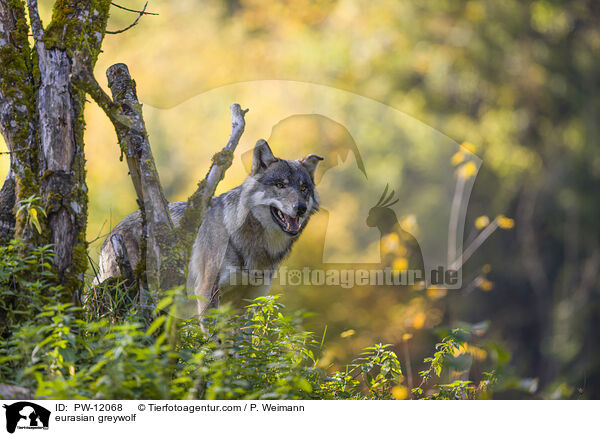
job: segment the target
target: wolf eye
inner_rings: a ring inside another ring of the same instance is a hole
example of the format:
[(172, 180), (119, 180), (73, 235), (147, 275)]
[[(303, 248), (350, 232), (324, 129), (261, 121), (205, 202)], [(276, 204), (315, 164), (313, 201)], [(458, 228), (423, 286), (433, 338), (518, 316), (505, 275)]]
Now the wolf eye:
[(305, 192), (307, 188), (307, 187), (303, 185), (304, 186), (301, 186), (300, 190), (301, 192)]
[(280, 182), (278, 182), (277, 184), (276, 182), (276, 187), (280, 189), (284, 188), (284, 184)]

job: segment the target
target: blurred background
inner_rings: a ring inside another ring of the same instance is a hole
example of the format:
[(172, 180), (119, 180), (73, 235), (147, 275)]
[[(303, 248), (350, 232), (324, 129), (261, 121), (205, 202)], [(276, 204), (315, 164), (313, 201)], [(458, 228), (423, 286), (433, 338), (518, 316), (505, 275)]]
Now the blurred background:
[[(234, 164), (219, 187), (219, 193), (238, 185), (245, 176), (244, 156), (260, 136), (269, 140), (276, 155), (292, 159), (313, 152), (328, 157), (327, 170), (319, 173), (318, 190), (331, 193), (328, 171), (352, 169), (336, 181), (346, 188), (315, 216), (285, 265), (290, 268), (315, 267), (329, 248), (332, 260), (349, 251), (367, 264), (375, 252), (377, 264), (403, 269), (410, 260), (410, 245), (402, 235), (409, 234), (445, 259), (448, 242), (448, 215), (458, 179), (466, 181), (456, 246), (458, 251), (475, 243), (478, 248), (463, 267), (461, 289), (402, 287), (273, 287), (289, 309), (315, 313), (305, 322), (319, 339), (324, 336), (323, 368), (340, 368), (373, 342), (393, 343), (410, 385), (417, 386), (424, 357), (433, 354), (433, 345), (453, 327), (469, 331), (468, 347), (456, 353), (454, 377), (479, 381), (484, 371), (495, 370), (500, 379), (494, 398), (600, 398), (600, 237), (599, 233), (600, 149), (598, 142), (600, 121), (600, 3), (593, 1), (420, 1), (288, 0), (277, 2), (254, 0), (151, 0), (148, 15), (126, 33), (106, 36), (95, 74), (104, 88), (106, 67), (118, 62), (126, 63), (135, 79), (163, 185), (170, 201), (185, 200), (206, 172), (213, 153), (223, 147), (230, 133), (229, 104), (236, 102), (251, 109)], [(108, 230), (136, 208), (135, 196), (110, 123), (94, 104), (87, 105), (86, 149), (90, 205), (88, 239), (93, 260)], [(397, 226), (385, 234), (363, 224), (387, 183), (395, 190)], [(137, 15), (113, 7), (108, 29), (117, 30), (130, 24)], [(123, 0), (122, 6), (141, 10), (143, 0)], [(499, 227), (480, 245), (477, 238), (491, 226)], [(42, 18), (49, 17), (51, 2), (42, 2)], [(358, 189), (356, 183), (368, 178), (368, 189)], [(365, 237), (352, 229), (360, 221)], [(323, 247), (323, 228), (331, 242)], [(6, 172), (8, 157), (0, 161)], [(335, 227), (328, 218), (338, 216)]]

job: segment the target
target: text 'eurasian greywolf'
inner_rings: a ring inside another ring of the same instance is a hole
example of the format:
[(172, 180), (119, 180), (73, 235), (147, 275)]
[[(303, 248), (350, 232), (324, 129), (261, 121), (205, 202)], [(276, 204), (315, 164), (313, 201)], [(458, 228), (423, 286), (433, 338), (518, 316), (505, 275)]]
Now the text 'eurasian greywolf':
[[(270, 280), (250, 284), (231, 274), (240, 274), (244, 271), (260, 271), (271, 276), (288, 253), (314, 212), (318, 210), (319, 198), (314, 185), (314, 175), (318, 164), (323, 158), (313, 153), (299, 160), (284, 160), (275, 157), (266, 141), (259, 140), (254, 149), (251, 173), (241, 185), (213, 199), (213, 203), (203, 220), (196, 237), (188, 267), (187, 294), (197, 296), (197, 313), (202, 314), (206, 308), (216, 306), (218, 301), (242, 308), (245, 300), (265, 295), (270, 287)], [(119, 269), (110, 239), (111, 234), (120, 234), (123, 238), (131, 265), (136, 266), (140, 258), (141, 215), (139, 211), (131, 214), (117, 225), (102, 245), (99, 262), (100, 272), (99, 281), (120, 275)], [(187, 202), (176, 202), (168, 205), (175, 226), (178, 226), (186, 207)]]

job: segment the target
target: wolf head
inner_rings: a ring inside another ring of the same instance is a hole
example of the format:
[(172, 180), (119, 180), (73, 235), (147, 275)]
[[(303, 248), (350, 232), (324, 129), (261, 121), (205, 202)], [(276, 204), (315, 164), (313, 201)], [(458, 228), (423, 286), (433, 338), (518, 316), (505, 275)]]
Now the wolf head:
[(314, 154), (310, 154), (298, 160), (287, 160), (276, 158), (273, 154), (267, 142), (261, 139), (257, 143), (254, 149), (251, 173), (247, 181), (250, 189), (249, 206), (252, 213), (268, 232), (280, 232), (291, 238), (297, 237), (306, 225), (311, 214), (318, 210), (319, 204), (319, 198), (314, 185), (314, 175), (319, 162), (324, 158)]

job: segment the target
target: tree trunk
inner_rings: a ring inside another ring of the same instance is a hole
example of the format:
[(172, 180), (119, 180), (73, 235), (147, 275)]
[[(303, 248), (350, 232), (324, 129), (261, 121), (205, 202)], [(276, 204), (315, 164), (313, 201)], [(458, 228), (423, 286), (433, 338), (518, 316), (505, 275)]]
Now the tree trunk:
[(12, 170), (9, 170), (9, 173), (6, 178), (3, 186), (0, 192), (0, 244), (5, 245), (12, 239), (14, 235), (15, 217), (13, 211), (15, 203), (15, 182)]
[[(20, 0), (0, 0), (0, 127), (9, 152), (12, 180), (8, 178), (2, 190), (2, 222), (8, 226), (3, 231), (3, 238), (12, 238), (15, 232), (23, 239), (33, 244), (41, 242), (41, 237), (26, 224), (27, 217), (23, 214), (14, 217), (14, 206), (20, 201), (40, 193), (37, 175), (38, 157), (36, 139), (36, 130), (37, 118), (34, 94), (34, 69), (28, 39), (29, 27), (27, 26), (24, 2)], [(10, 195), (10, 188), (14, 189), (14, 195)], [(12, 219), (5, 215), (13, 215)]]
[[(54, 263), (59, 280), (75, 298), (83, 283), (83, 276), (87, 266), (86, 222), (87, 218), (87, 193), (83, 137), (84, 125), (83, 114), (85, 94), (71, 85), (72, 66), (78, 57), (84, 58), (91, 70), (95, 64), (105, 31), (110, 0), (59, 0), (55, 3), (51, 23), (44, 29), (39, 17), (36, 0), (27, 0), (31, 29), (27, 25), (24, 2), (20, 0), (0, 0), (0, 48), (2, 55), (2, 65), (0, 69), (0, 113), (2, 132), (10, 152), (15, 189), (13, 205), (10, 205), (10, 181), (6, 181), (0, 199), (0, 220), (10, 222), (1, 214), (12, 209), (23, 200), (35, 196), (47, 214), (46, 220), (40, 215), (41, 233), (29, 225), (26, 214), (20, 214), (16, 217), (13, 236), (25, 241), (27, 247), (43, 244), (53, 244), (55, 254)], [(30, 30), (34, 38), (34, 51), (29, 46), (27, 35)], [(13, 231), (1, 233), (2, 238), (13, 235)]]
[[(11, 171), (0, 193), (0, 239), (6, 241), (13, 237), (23, 240), (27, 248), (52, 243), (55, 255), (54, 262), (59, 281), (77, 301), (87, 263), (86, 223), (87, 219), (87, 193), (83, 137), (84, 125), (83, 114), (86, 92), (100, 105), (114, 124), (121, 149), (126, 156), (143, 218), (142, 269), (153, 283), (153, 290), (164, 290), (185, 284), (187, 260), (203, 214), (210, 205), (217, 185), (231, 164), (233, 153), (244, 130), (244, 112), (238, 104), (231, 106), (232, 134), (225, 148), (215, 155), (208, 174), (188, 200), (188, 206), (179, 229), (174, 228), (154, 162), (142, 113), (142, 107), (137, 98), (134, 82), (124, 64), (113, 65), (107, 73), (113, 97), (109, 97), (98, 84), (93, 75), (93, 70), (106, 30), (110, 0), (57, 0), (54, 6), (52, 20), (45, 29), (41, 22), (36, 0), (26, 0), (31, 28), (27, 24), (24, 0), (0, 0), (0, 126), (10, 152)], [(44, 209), (46, 216), (38, 215), (41, 231), (32, 226), (26, 212), (14, 217), (15, 209), (26, 199)], [(34, 46), (29, 46), (28, 33), (33, 34)]]

